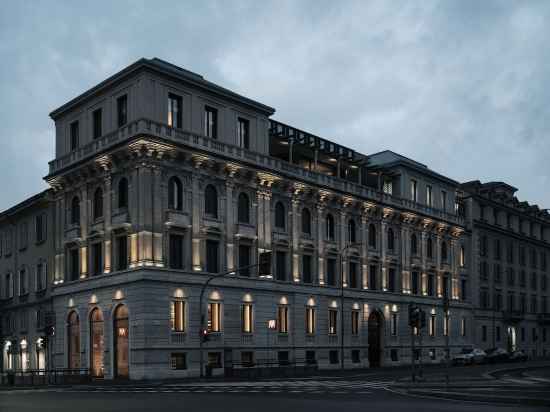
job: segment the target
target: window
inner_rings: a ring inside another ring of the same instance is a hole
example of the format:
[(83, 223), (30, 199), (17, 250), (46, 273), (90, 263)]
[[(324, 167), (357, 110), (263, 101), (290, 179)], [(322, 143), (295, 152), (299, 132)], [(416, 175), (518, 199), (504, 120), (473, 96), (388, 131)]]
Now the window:
[(216, 188), (212, 185), (207, 185), (205, 189), (205, 214), (211, 217), (216, 218), (218, 217), (218, 198)]
[(392, 336), (397, 336), (397, 330), (398, 324), (397, 326), (398, 319), (397, 314), (396, 312), (392, 312), (390, 316), (390, 331)]
[(249, 120), (245, 119), (239, 117), (237, 123), (237, 145), (242, 148), (249, 149)]
[(250, 223), (250, 208), (248, 195), (244, 193), (240, 193), (238, 197), (238, 222), (241, 223)]
[(207, 239), (206, 242), (206, 271), (210, 273), (219, 273), (219, 260), (218, 256), (219, 246), (219, 242), (215, 240)]
[(282, 251), (276, 251), (275, 255), (276, 265), (276, 280), (282, 281), (286, 281), (287, 279), (286, 256), (286, 252)]
[(411, 254), (414, 255), (418, 255), (418, 242), (416, 234), (413, 233), (411, 236)]
[(393, 268), (389, 268), (388, 273), (388, 291), (390, 292), (394, 292), (396, 291), (395, 284), (395, 269)]
[(75, 121), (70, 124), (70, 150), (73, 151), (77, 149), (79, 145), (79, 121)]
[(73, 281), (78, 279), (80, 274), (79, 249), (75, 248), (70, 250), (69, 251), (69, 280)]
[(326, 219), (326, 236), (327, 240), (334, 240), (335, 238), (335, 228), (334, 219), (332, 215), (331, 214), (327, 214)]
[(389, 228), (387, 232), (387, 249), (393, 251), (394, 249), (395, 244), (394, 233), (392, 228)]
[(171, 367), (171, 369), (176, 370), (183, 370), (187, 369), (186, 357), (186, 353), (171, 353), (170, 363)]
[(376, 228), (374, 224), (370, 224), (369, 226), (368, 233), (368, 244), (370, 248), (376, 248)]
[(93, 119), (92, 121), (93, 129), (92, 133), (93, 139), (96, 139), (102, 136), (102, 109), (98, 109), (93, 111), (92, 115)]
[(356, 238), (356, 225), (354, 220), (352, 219), (351, 218), (348, 222), (348, 239), (349, 243), (356, 243), (357, 239)]
[(275, 206), (275, 227), (279, 229), (285, 229), (285, 222), (286, 218), (285, 213), (285, 208), (282, 202), (277, 202)]
[(103, 261), (102, 252), (103, 250), (101, 242), (97, 242), (92, 244), (91, 249), (91, 275), (93, 276), (102, 274), (103, 270)]
[(377, 266), (372, 264), (369, 268), (369, 281), (368, 285), (370, 290), (377, 290), (378, 288), (377, 275)]
[(22, 296), (28, 294), (28, 283), (27, 272), (25, 268), (22, 268), (19, 272), (19, 295)]
[(288, 333), (288, 323), (289, 317), (288, 306), (286, 305), (280, 305), (278, 308), (278, 316), (277, 320), (278, 330), (279, 333)]
[(428, 296), (435, 296), (435, 275), (433, 274), (429, 274), (428, 277), (428, 285), (427, 289)]
[(301, 217), (302, 229), (302, 233), (309, 235), (311, 235), (311, 215), (308, 209), (304, 208), (302, 211)]
[(127, 95), (122, 95), (124, 96), (120, 96), (117, 100), (117, 123), (119, 128), (125, 125), (126, 125), (128, 119), (127, 116)]
[(102, 217), (103, 217), (103, 191), (101, 188), (97, 188), (94, 193), (93, 200), (93, 216), (94, 220), (96, 220)]
[(352, 335), (358, 335), (359, 333), (359, 311), (357, 310), (352, 310), (351, 315), (351, 331)]
[(168, 125), (174, 128), (182, 128), (182, 97), (171, 93), (168, 96)]
[(432, 207), (433, 205), (433, 191), (432, 186), (428, 185), (427, 187), (426, 185), (426, 203), (428, 207)]
[(327, 270), (326, 274), (327, 284), (329, 286), (336, 286), (336, 259), (332, 258), (328, 258), (327, 261)]
[(254, 352), (250, 351), (245, 351), (241, 352), (241, 363), (243, 367), (253, 367), (254, 365)]
[(70, 223), (74, 225), (79, 225), (80, 223), (80, 202), (79, 198), (76, 196), (72, 198), (71, 205), (70, 219)]
[(391, 361), (396, 362), (398, 361), (398, 349), (391, 349), (390, 351), (390, 355)]
[(171, 302), (170, 327), (173, 332), (186, 332), (186, 302), (182, 300), (175, 300)]
[(430, 317), (428, 328), (428, 333), (430, 337), (435, 337), (436, 333), (436, 319), (437, 321), (436, 314), (434, 313), (432, 313)]
[(277, 356), (278, 360), (279, 366), (285, 366), (289, 365), (289, 352), (287, 351), (279, 351)]
[(311, 335), (315, 334), (315, 311), (314, 307), (310, 306), (306, 307), (306, 334)]
[(444, 262), (446, 262), (448, 258), (447, 249), (447, 244), (444, 240), (441, 245), (441, 260)]
[(415, 295), (418, 295), (420, 292), (420, 286), (419, 288), (420, 282), (420, 276), (419, 272), (415, 271), (412, 272), (411, 287), (411, 293)]
[(217, 123), (218, 113), (217, 109), (205, 105), (204, 116), (204, 135), (213, 139), (217, 139)]
[(36, 281), (35, 285), (37, 293), (38, 292), (42, 291), (47, 288), (46, 287), (47, 281), (47, 266), (45, 262), (39, 262), (36, 267)]
[(354, 288), (355, 289), (360, 287), (360, 285), (358, 273), (358, 263), (356, 262), (349, 262), (349, 284), (350, 288)]
[(338, 311), (334, 309), (329, 309), (328, 314), (329, 323), (328, 326), (328, 331), (329, 335), (333, 335), (337, 334), (337, 325)]
[(183, 249), (183, 245), (184, 241), (183, 235), (177, 234), (169, 234), (169, 262), (170, 268), (175, 269), (184, 269)]
[(316, 364), (316, 355), (315, 351), (311, 350), (306, 350), (306, 364), (310, 365), (312, 364)]
[(499, 341), (500, 343), (501, 337), (501, 330), (500, 326), (496, 326), (496, 332), (495, 330), (496, 334), (495, 332), (496, 337), (496, 341)]
[(417, 202), (418, 198), (417, 197), (417, 187), (418, 185), (416, 180), (412, 179), (411, 180), (411, 200), (415, 202)]
[(253, 319), (252, 304), (250, 303), (243, 303), (241, 309), (241, 318), (242, 332), (245, 333), (252, 333), (253, 331)]
[(485, 342), (487, 341), (487, 327), (486, 325), (482, 325), (482, 341)]
[[(35, 234), (36, 242), (38, 243), (43, 242), (46, 238), (46, 214), (38, 214), (35, 218)], [(0, 243), (1, 245), (2, 240), (0, 237)], [(0, 245), (0, 250), (1, 250), (1, 246)]]
[(339, 351), (335, 350), (330, 350), (329, 353), (329, 360), (330, 364), (338, 364), (339, 362)]
[(461, 286), (460, 290), (461, 294), (460, 298), (464, 303), (467, 299), (468, 292), (467, 287), (467, 279), (463, 279), (465, 278), (461, 279)]
[(427, 243), (426, 241), (427, 249), (427, 257), (430, 259), (434, 258), (433, 257), (433, 242), (431, 238), (427, 238)]
[(249, 266), (251, 265), (251, 246), (244, 244), (240, 244), (239, 247), (239, 275), (242, 276), (250, 276), (250, 270)]
[(128, 259), (127, 240), (127, 236), (120, 236), (116, 238), (117, 248), (117, 270), (126, 270), (128, 267)]
[(128, 207), (128, 180), (124, 177), (119, 180), (118, 187), (118, 208), (122, 209)]
[(383, 182), (383, 192), (387, 194), (392, 195), (393, 191), (393, 184), (392, 179), (388, 177), (384, 177)]
[(312, 259), (311, 255), (302, 255), (302, 278), (304, 283), (312, 283), (313, 279), (312, 278), (312, 269), (311, 265)]
[(441, 209), (445, 211), (447, 210), (447, 194), (445, 191), (441, 191)]
[(208, 305), (208, 323), (207, 327), (209, 332), (221, 332), (221, 303), (217, 302), (210, 302)]
[(174, 176), (169, 179), (168, 186), (168, 207), (173, 210), (182, 211), (183, 209), (183, 187), (181, 181), (178, 177)]
[(354, 349), (356, 350), (352, 350), (351, 353), (352, 363), (360, 363), (360, 350)]
[(494, 259), (496, 260), (500, 260), (501, 258), (501, 244), (499, 239), (495, 239), (494, 242)]
[(209, 352), (208, 355), (208, 365), (212, 368), (221, 368), (221, 353), (219, 352)]
[(20, 233), (19, 242), (19, 249), (22, 250), (26, 248), (28, 244), (28, 223), (26, 222), (22, 222), (19, 226)]

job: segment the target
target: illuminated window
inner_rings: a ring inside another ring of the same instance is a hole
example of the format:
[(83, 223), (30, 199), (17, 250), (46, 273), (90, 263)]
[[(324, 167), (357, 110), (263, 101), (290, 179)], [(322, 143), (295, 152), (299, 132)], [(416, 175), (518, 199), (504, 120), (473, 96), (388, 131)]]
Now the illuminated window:
[(167, 118), (168, 125), (174, 128), (182, 128), (182, 97), (171, 93), (168, 96), (168, 120)]
[(186, 302), (182, 300), (176, 300), (171, 302), (171, 318), (170, 320), (171, 330), (175, 332), (186, 332)]
[(221, 332), (221, 303), (217, 302), (210, 302), (208, 305), (208, 332)]
[(460, 332), (462, 337), (465, 337), (466, 335), (466, 328), (467, 326), (466, 322), (466, 318), (462, 317), (464, 318), (461, 318), (461, 323)]
[(436, 314), (432, 313), (430, 317), (430, 319), (428, 327), (428, 333), (430, 337), (435, 337), (436, 333)]
[(242, 332), (245, 333), (252, 333), (253, 331), (253, 311), (252, 304), (250, 303), (243, 303), (241, 309), (241, 318)]
[(329, 319), (328, 332), (331, 336), (337, 334), (337, 323), (338, 311), (333, 309), (329, 309), (328, 315)]
[(428, 186), (430, 185), (426, 186), (426, 203), (428, 207), (432, 207), (433, 205), (433, 193), (432, 186)]
[(315, 311), (314, 307), (310, 306), (306, 307), (306, 334), (311, 335), (315, 334)]
[(288, 333), (288, 321), (289, 317), (288, 306), (286, 305), (280, 305), (278, 308), (278, 332), (281, 333)]
[(183, 370), (187, 369), (186, 357), (186, 353), (172, 353), (171, 356), (171, 369), (176, 370)]

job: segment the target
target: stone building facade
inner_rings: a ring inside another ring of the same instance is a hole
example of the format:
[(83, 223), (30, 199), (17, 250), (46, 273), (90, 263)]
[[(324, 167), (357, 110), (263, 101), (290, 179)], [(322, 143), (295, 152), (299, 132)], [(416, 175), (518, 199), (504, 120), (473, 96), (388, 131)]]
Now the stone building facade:
[[(274, 109), (206, 81), (203, 77), (157, 59), (142, 59), (51, 113), (56, 129), (56, 156), (45, 179), (51, 188), (25, 209), (3, 213), (0, 222), (2, 237), (24, 220), (30, 211), (42, 207), (49, 218), (47, 240), (15, 263), (12, 256), (0, 257), (4, 291), (14, 287), (5, 278), (43, 253), (48, 263), (46, 292), (42, 297), (31, 293), (27, 301), (8, 297), (2, 300), (2, 325), (11, 324), (25, 306), (33, 310), (47, 297), (49, 314), (47, 368), (87, 369), (93, 376), (108, 378), (167, 378), (199, 375), (201, 354), (215, 375), (243, 368), (302, 363), (328, 368), (397, 365), (411, 361), (411, 331), (408, 325), (408, 304), (420, 305), (427, 314), (427, 326), (414, 338), (422, 347), (423, 362), (440, 362), (444, 356), (447, 333), (451, 354), (474, 343), (478, 327), (474, 322), (474, 258), (470, 255), (472, 227), (467, 227), (463, 215), (463, 188), (457, 183), (412, 160), (388, 151), (366, 156), (335, 143), (271, 119)], [(21, 352), (21, 341), (35, 339), (34, 330), (11, 326), (2, 330), (4, 368), (42, 368), (38, 361), (14, 365), (12, 358)], [(260, 252), (272, 251), (272, 271), (259, 275), (256, 266)], [(224, 273), (206, 287), (202, 308), (199, 303), (203, 285), (211, 275)], [(450, 299), (449, 319), (446, 323), (442, 304), (444, 295)], [(202, 330), (206, 329), (207, 341), (201, 342)]]

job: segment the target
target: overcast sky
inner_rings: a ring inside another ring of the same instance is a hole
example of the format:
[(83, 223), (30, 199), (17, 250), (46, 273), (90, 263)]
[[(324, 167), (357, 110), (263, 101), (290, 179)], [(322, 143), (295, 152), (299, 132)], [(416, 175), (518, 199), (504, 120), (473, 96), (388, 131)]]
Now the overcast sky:
[(550, 208), (550, 1), (388, 1), (247, 1), (173, 1), (85, 1), (14, 1), (3, 1), (0, 16), (0, 211), (47, 187), (42, 180), (54, 155), (54, 127), (49, 112), (141, 57), (158, 57), (201, 74), (207, 79), (276, 108), (275, 118), (367, 154), (390, 149), (410, 157), (455, 180), (504, 181), (520, 189), (519, 198)]

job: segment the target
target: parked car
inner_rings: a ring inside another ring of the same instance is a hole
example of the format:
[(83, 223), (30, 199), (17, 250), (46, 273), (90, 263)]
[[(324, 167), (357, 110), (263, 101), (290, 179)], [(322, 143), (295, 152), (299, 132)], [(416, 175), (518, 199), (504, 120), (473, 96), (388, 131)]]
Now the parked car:
[(528, 360), (528, 356), (522, 351), (520, 350), (516, 350), (512, 352), (511, 352), (509, 356), (509, 360), (512, 361), (526, 361)]
[(492, 348), (487, 351), (487, 356), (486, 360), (491, 363), (503, 362), (508, 361), (510, 357), (510, 353), (506, 350), (502, 348)]
[(453, 360), (453, 364), (458, 365), (463, 365), (480, 364), (486, 361), (487, 354), (482, 349), (476, 348), (464, 348), (460, 354), (454, 356), (452, 360)]

